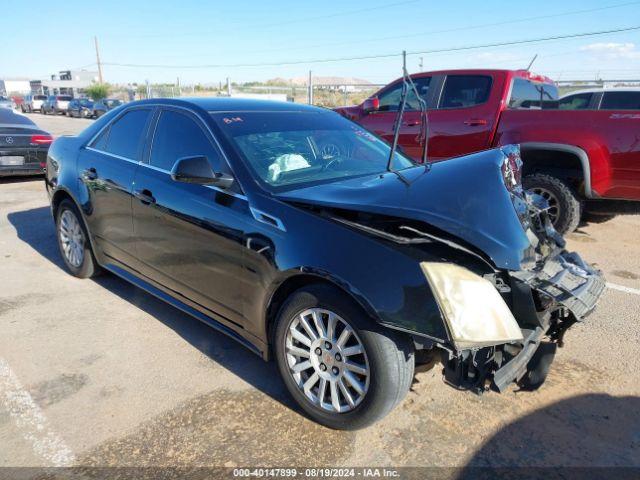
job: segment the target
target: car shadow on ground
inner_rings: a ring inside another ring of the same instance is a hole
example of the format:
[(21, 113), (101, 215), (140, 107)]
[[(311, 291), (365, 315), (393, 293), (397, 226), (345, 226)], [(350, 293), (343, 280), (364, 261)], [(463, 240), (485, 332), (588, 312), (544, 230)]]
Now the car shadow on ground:
[(530, 413), (503, 427), (483, 444), (460, 472), (457, 479), (478, 478), (603, 478), (638, 478), (640, 471), (640, 398), (636, 396), (617, 397), (606, 394), (584, 394), (562, 400)]
[(43, 175), (25, 175), (23, 176), (0, 176), (0, 185), (5, 184), (22, 183), (26, 182), (39, 181), (43, 181)]
[[(301, 412), (288, 395), (277, 371), (275, 362), (265, 362), (258, 356), (232, 339), (201, 322), (114, 275), (106, 273), (92, 280), (98, 284), (155, 318), (173, 330), (186, 341), (213, 361), (222, 366), (253, 386), (296, 412)], [(48, 206), (28, 210), (9, 213), (8, 220), (16, 230), (19, 239), (26, 243), (42, 256), (63, 270), (62, 274), (67, 274), (56, 242), (54, 224)]]

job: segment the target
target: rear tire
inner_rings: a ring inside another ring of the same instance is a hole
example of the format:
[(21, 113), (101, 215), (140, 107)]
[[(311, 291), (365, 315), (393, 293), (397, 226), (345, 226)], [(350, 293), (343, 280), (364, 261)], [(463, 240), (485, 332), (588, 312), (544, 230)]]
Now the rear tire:
[(99, 274), (101, 270), (95, 259), (91, 247), (88, 233), (85, 227), (80, 213), (76, 206), (72, 201), (65, 199), (59, 205), (56, 212), (56, 233), (59, 249), (66, 267), (71, 274), (79, 278), (90, 278)]
[(577, 195), (569, 185), (559, 178), (546, 174), (538, 173), (524, 177), (523, 184), (524, 188), (533, 192), (541, 195), (546, 198), (550, 206), (549, 213), (555, 229), (563, 235), (570, 233), (576, 229), (580, 221), (582, 209), (582, 204)]
[[(382, 328), (366, 315), (360, 306), (338, 289), (325, 285), (311, 285), (294, 292), (281, 307), (276, 320), (274, 339), (276, 360), (283, 380), (292, 396), (309, 417), (321, 424), (334, 429), (353, 430), (368, 426), (387, 415), (407, 394), (414, 376), (414, 349), (409, 337), (398, 332)], [(333, 334), (328, 333), (331, 315), (335, 324)], [(303, 324), (304, 319), (317, 337), (315, 340)], [(310, 364), (302, 370), (295, 372), (294, 367), (305, 367), (301, 364)], [(349, 333), (345, 340), (340, 340), (347, 329)], [(314, 317), (320, 319), (321, 326), (314, 322)], [(298, 339), (312, 341), (307, 345)]]

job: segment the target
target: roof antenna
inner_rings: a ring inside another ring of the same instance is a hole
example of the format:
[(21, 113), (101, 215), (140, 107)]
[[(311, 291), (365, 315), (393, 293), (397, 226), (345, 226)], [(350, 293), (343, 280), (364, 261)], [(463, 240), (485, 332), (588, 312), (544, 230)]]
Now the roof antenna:
[(530, 71), (531, 68), (536, 59), (537, 59), (538, 55), (539, 54), (535, 54), (534, 56), (528, 65), (526, 69), (526, 71)]

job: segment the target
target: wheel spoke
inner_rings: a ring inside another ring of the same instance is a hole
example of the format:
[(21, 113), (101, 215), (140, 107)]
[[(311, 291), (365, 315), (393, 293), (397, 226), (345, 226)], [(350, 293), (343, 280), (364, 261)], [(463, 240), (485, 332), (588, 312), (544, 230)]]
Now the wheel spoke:
[(318, 336), (313, 329), (306, 318), (301, 315), (300, 318), (300, 322), (304, 329), (312, 340), (317, 340)]
[(327, 333), (327, 337), (331, 342), (335, 342), (335, 335), (336, 317), (333, 313), (329, 313), (328, 318)]
[(350, 356), (360, 354), (363, 352), (362, 346), (359, 344), (343, 349), (342, 352), (343, 356)]
[(350, 407), (352, 408), (356, 405), (352, 397), (344, 383), (343, 379), (341, 377), (338, 381), (338, 385), (342, 393)]
[(306, 350), (296, 347), (292, 346), (288, 346), (287, 349), (287, 353), (288, 353), (295, 356), (306, 358), (310, 358), (310, 352)]
[(317, 311), (313, 311), (312, 316), (316, 329), (318, 333), (319, 337), (323, 337), (325, 338), (327, 337), (326, 333), (321, 316)]
[(337, 341), (338, 346), (343, 347), (346, 343), (351, 335), (351, 332), (349, 328), (345, 326), (345, 327)]
[(362, 375), (366, 375), (367, 373), (367, 369), (363, 366), (350, 362), (344, 362), (344, 366), (348, 369), (354, 372)]
[(298, 363), (291, 367), (292, 370), (297, 373), (301, 372), (308, 369), (312, 367), (311, 361), (307, 360), (302, 362)]
[(344, 371), (344, 377), (347, 381), (359, 395), (363, 395), (364, 393), (364, 385), (359, 382), (353, 373), (347, 370), (348, 371)]
[(306, 392), (310, 392), (311, 388), (318, 382), (319, 378), (320, 378), (318, 373), (314, 372), (308, 379), (304, 384), (304, 391)]
[(330, 380), (330, 390), (331, 402), (335, 411), (339, 413), (341, 409), (337, 386), (337, 382), (336, 380), (332, 380), (331, 382)]
[(302, 343), (308, 347), (310, 347), (312, 342), (312, 340), (307, 336), (296, 328), (292, 328), (291, 331), (292, 336), (301, 343)]
[(323, 404), (326, 392), (327, 383), (328, 383), (326, 379), (321, 377), (318, 392), (318, 404), (321, 405)]

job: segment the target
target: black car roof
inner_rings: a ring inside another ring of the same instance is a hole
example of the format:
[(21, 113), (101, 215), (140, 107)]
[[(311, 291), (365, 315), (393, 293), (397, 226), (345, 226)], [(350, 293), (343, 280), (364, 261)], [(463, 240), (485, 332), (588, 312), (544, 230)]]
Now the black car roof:
[(267, 100), (222, 97), (210, 98), (195, 98), (163, 99), (152, 99), (133, 102), (127, 105), (149, 103), (182, 106), (193, 105), (210, 112), (256, 111), (283, 111), (300, 112), (304, 111), (311, 112), (327, 112), (327, 110), (322, 108), (298, 103)]
[(0, 125), (8, 126), (25, 127), (36, 127), (35, 123), (27, 117), (23, 115), (13, 112), (13, 110), (6, 108), (0, 108)]

